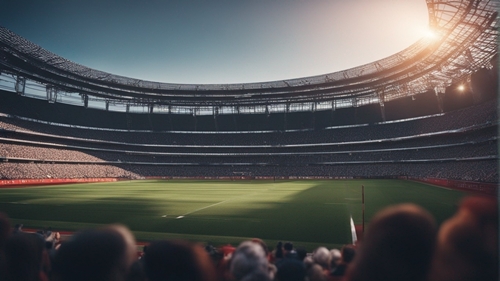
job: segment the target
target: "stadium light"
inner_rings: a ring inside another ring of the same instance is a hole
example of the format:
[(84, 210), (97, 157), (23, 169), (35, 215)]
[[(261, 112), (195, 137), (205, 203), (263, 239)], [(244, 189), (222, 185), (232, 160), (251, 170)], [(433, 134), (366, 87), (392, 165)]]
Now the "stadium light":
[(460, 84), (457, 88), (458, 91), (463, 92), (464, 92), (465, 88), (466, 87), (462, 84)]

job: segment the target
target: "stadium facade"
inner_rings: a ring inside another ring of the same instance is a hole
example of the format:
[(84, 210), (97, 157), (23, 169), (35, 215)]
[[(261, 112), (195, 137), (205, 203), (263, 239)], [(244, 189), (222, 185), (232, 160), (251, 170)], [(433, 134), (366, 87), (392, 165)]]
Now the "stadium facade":
[(387, 58), (347, 70), (310, 77), (272, 82), (236, 84), (178, 84), (147, 81), (124, 77), (92, 69), (67, 60), (40, 47), (0, 26), (0, 129), (0, 178), (89, 177), (320, 177), (389, 177), (439, 178), (498, 183), (497, 110), (498, 1), (465, 0), (459, 1), (443, 1), (427, 0), (430, 28), (435, 36), (423, 38), (407, 48)]

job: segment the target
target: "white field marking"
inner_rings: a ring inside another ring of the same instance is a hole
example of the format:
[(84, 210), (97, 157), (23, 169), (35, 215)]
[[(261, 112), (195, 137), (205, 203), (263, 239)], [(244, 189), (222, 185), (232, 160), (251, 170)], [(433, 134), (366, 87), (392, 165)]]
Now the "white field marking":
[(355, 244), (357, 240), (357, 236), (354, 224), (352, 217), (352, 214), (350, 217), (351, 232), (352, 238), (352, 244)]
[(198, 211), (212, 207), (217, 205), (222, 204), (229, 201), (236, 199), (237, 198), (231, 198), (233, 199), (228, 199), (220, 202), (203, 207), (189, 212), (182, 215), (176, 218), (178, 218), (178, 219), (190, 214), (194, 213)]
[(161, 216), (164, 218), (165, 218), (168, 216), (166, 215)]
[(181, 219), (185, 216), (182, 215), (180, 216), (179, 216), (175, 219)]
[(343, 198), (346, 200), (361, 200), (361, 198)]
[(330, 205), (344, 205), (347, 203), (325, 203), (323, 204)]
[(200, 208), (186, 213), (176, 218), (178, 219), (193, 213), (215, 206), (225, 203), (229, 201), (236, 200), (240, 198), (243, 198), (251, 196), (255, 194), (258, 194), (262, 192), (256, 192), (246, 195), (244, 195), (232, 198), (216, 203)]

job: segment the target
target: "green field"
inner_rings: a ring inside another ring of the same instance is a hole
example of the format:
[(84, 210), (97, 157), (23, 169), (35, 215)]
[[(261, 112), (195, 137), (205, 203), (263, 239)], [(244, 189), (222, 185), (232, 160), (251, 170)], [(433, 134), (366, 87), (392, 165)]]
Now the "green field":
[(460, 192), (408, 181), (390, 180), (278, 181), (159, 181), (146, 180), (109, 183), (79, 184), (0, 189), (0, 211), (7, 213), (13, 223), (23, 223), (25, 227), (36, 228), (49, 227), (60, 230), (75, 230), (119, 222), (132, 229), (138, 240), (171, 239), (181, 238), (221, 245), (229, 243), (236, 244), (245, 239), (255, 237), (263, 238), (271, 247), (278, 241), (293, 241), (296, 245), (311, 250), (319, 245), (337, 247), (351, 242), (350, 215), (356, 224), (362, 223), (361, 186), (365, 186), (366, 225), (375, 213), (385, 206), (398, 203), (411, 202), (418, 204), (431, 212), (439, 223), (454, 214), (458, 201), (466, 194)]

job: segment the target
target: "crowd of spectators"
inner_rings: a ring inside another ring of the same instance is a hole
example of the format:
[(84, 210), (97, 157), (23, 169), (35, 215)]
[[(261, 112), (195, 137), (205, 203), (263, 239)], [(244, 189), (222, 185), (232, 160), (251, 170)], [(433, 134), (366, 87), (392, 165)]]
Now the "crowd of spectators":
[(383, 149), (365, 149), (351, 150), (346, 147), (342, 150), (332, 151), (320, 146), (317, 151), (303, 152), (267, 153), (263, 152), (257, 153), (235, 153), (199, 152), (195, 149), (190, 153), (152, 152), (153, 151), (131, 153), (131, 150), (117, 148), (114, 152), (99, 150), (84, 150), (68, 149), (64, 147), (55, 148), (31, 145), (0, 143), (0, 156), (7, 158), (24, 159), (29, 159), (37, 161), (56, 162), (94, 163), (99, 164), (116, 161), (126, 162), (173, 163), (179, 164), (186, 163), (273, 163), (279, 164), (288, 163), (306, 163), (310, 164), (328, 162), (360, 162), (414, 160), (430, 160), (454, 158), (459, 159), (464, 158), (496, 156), (497, 152), (496, 140), (488, 140), (480, 142), (461, 142), (457, 138), (458, 143), (447, 145), (427, 146), (423, 144), (419, 146), (409, 147), (398, 149), (387, 147)]
[(315, 165), (308, 166), (296, 165), (279, 166), (275, 165), (210, 165), (206, 166), (200, 165), (139, 165), (117, 164), (110, 165), (90, 164), (68, 164), (0, 162), (0, 179), (32, 179), (55, 178), (117, 178), (138, 179), (146, 177), (206, 177), (213, 178), (243, 175), (254, 177), (286, 177), (290, 178), (309, 177), (344, 178), (379, 178), (383, 177), (438, 178), (482, 182), (498, 182), (498, 166), (497, 159), (483, 160), (433, 162), (427, 163), (422, 162), (410, 163), (383, 163)]
[(0, 179), (33, 179), (56, 178), (118, 178), (137, 179), (142, 178), (138, 174), (116, 166), (110, 165), (86, 164), (62, 164), (40, 163), (22, 163), (0, 162)]
[(43, 160), (54, 160), (82, 162), (104, 162), (103, 158), (98, 157), (91, 155), (91, 154), (76, 150), (68, 150), (63, 147), (57, 148), (42, 147), (33, 145), (18, 145), (7, 143), (0, 143), (0, 156), (14, 158), (34, 159)]
[(498, 182), (497, 159), (490, 160), (459, 162), (454, 161), (446, 162), (401, 164), (403, 163), (381, 164), (331, 165), (303, 166), (237, 166), (233, 167), (215, 166), (134, 166), (129, 167), (130, 170), (145, 177), (154, 177), (160, 175), (167, 177), (191, 177), (196, 174), (200, 177), (230, 177), (240, 174), (251, 175), (257, 177), (287, 177), (291, 178), (306, 177), (359, 178), (394, 177), (425, 178), (438, 178), (485, 182)]
[[(242, 172), (247, 175), (270, 177), (394, 177), (403, 176), (415, 178), (433, 177), (484, 182), (498, 182), (497, 146), (496, 108), (493, 103), (486, 103), (437, 116), (407, 121), (349, 128), (337, 128), (318, 131), (259, 133), (183, 133), (125, 132), (71, 128), (28, 121), (7, 117), (0, 117), (0, 160), (0, 179), (41, 178), (86, 178), (107, 177), (134, 178), (149, 177), (230, 177)], [(423, 133), (434, 133), (430, 136), (415, 136)], [(480, 128), (467, 127), (481, 124)], [(301, 145), (285, 145), (296, 142)], [(332, 144), (340, 140), (343, 144)], [(266, 143), (265, 147), (258, 143)]]
[[(383, 139), (378, 141), (333, 143), (323, 143), (296, 145), (262, 146), (182, 146), (131, 144), (127, 143), (90, 140), (81, 140), (69, 139), (63, 136), (54, 136), (48, 137), (30, 133), (21, 133), (5, 130), (0, 132), (3, 143), (19, 146), (31, 146), (73, 151), (83, 151), (90, 154), (98, 154), (99, 158), (109, 160), (125, 154), (130, 154), (148, 156), (206, 156), (242, 158), (242, 156), (273, 156), (296, 155), (300, 156), (309, 155), (313, 156), (318, 155), (358, 154), (396, 151), (404, 151), (411, 152), (432, 149), (446, 149), (460, 146), (468, 150), (485, 143), (497, 141), (497, 126), (489, 126), (489, 127), (477, 130), (472, 130), (421, 137), (409, 137), (402, 139)], [(14, 157), (19, 154), (21, 149), (12, 149), (7, 146), (0, 151), (3, 155)], [(84, 161), (92, 161), (93, 159), (85, 159), (83, 154), (72, 158), (59, 157), (58, 160), (71, 160), (80, 159)], [(41, 155), (38, 159), (49, 159), (45, 156)], [(53, 155), (49, 149), (45, 155)], [(24, 158), (29, 158), (29, 156), (20, 156)], [(56, 157), (60, 154), (54, 152)], [(27, 150), (24, 154), (29, 155)]]
[(397, 122), (391, 122), (376, 124), (362, 124), (350, 127), (337, 127), (320, 130), (290, 131), (244, 132), (171, 132), (136, 131), (119, 131), (112, 128), (106, 129), (68, 127), (5, 117), (0, 117), (0, 128), (35, 132), (60, 136), (97, 140), (120, 142), (135, 144), (180, 145), (271, 145), (330, 143), (387, 139), (454, 130), (476, 126), (481, 126), (497, 123), (496, 103), (484, 103), (472, 107), (435, 116), (429, 116), (421, 118)]
[(371, 220), (363, 239), (352, 245), (345, 245), (340, 249), (330, 249), (319, 247), (310, 252), (294, 247), (293, 241), (283, 243), (279, 242), (275, 247), (269, 247), (264, 240), (256, 238), (244, 241), (237, 245), (214, 246), (191, 241), (173, 240), (151, 241), (139, 251), (134, 235), (126, 226), (114, 224), (95, 229), (80, 230), (66, 240), (48, 241), (47, 232), (27, 233), (18, 228), (12, 229), (8, 217), (0, 212), (0, 281), (147, 281), (180, 280), (201, 281), (399, 281), (497, 281), (499, 276), (498, 227), (498, 206), (496, 200), (490, 197), (469, 197), (462, 201), (455, 215), (438, 227), (433, 217), (429, 212), (414, 204), (403, 204), (390, 206), (378, 212)]

